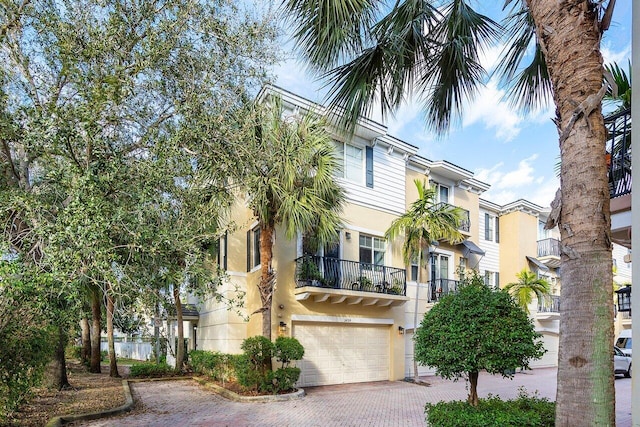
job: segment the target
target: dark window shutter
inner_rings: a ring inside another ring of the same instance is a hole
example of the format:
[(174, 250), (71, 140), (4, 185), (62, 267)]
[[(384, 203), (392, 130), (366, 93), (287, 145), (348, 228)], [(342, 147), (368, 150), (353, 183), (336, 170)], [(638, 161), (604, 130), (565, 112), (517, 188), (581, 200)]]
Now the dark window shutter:
[(488, 213), (485, 213), (485, 240), (489, 241), (491, 239), (490, 232), (490, 217)]
[(248, 230), (247, 232), (246, 241), (246, 251), (247, 249), (246, 256), (247, 272), (251, 270), (251, 260), (252, 258), (251, 253), (252, 249), (251, 240), (252, 230)]
[(495, 288), (498, 289), (500, 288), (499, 276), (499, 272), (496, 272), (495, 275)]
[(370, 188), (373, 188), (373, 148), (368, 146), (366, 148), (366, 186)]
[(225, 272), (228, 268), (228, 266), (227, 262), (228, 258), (227, 253), (228, 255), (228, 234), (229, 233), (225, 232), (224, 239), (224, 249), (223, 256), (224, 254), (223, 260), (222, 267)]
[(498, 243), (499, 243), (499, 217), (495, 217), (495, 242)]

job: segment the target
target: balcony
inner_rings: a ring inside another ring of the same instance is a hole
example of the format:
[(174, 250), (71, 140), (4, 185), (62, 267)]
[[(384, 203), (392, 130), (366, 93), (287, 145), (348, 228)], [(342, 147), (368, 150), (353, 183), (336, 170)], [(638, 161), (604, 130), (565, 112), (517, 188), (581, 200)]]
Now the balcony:
[(459, 281), (450, 279), (437, 279), (434, 281), (429, 282), (428, 291), (428, 302), (433, 303), (437, 302), (442, 297), (447, 295), (456, 293), (458, 289)]
[(539, 320), (552, 320), (559, 319), (560, 307), (560, 296), (552, 295), (546, 295), (538, 300), (538, 309), (536, 317)]
[(631, 115), (629, 109), (604, 118), (607, 132), (606, 153), (608, 168), (608, 179), (611, 202), (610, 206), (611, 214), (611, 241), (631, 249), (631, 203), (632, 181), (631, 158)]
[(610, 197), (611, 199), (631, 193), (632, 187), (631, 160), (631, 115), (630, 110), (626, 110), (605, 118), (605, 126), (607, 130), (606, 154), (609, 168), (608, 173)]
[[(458, 230), (464, 232), (469, 233), (471, 228), (470, 221), (470, 213), (468, 210), (458, 207), (457, 207), (462, 213), (462, 218), (459, 224)], [(446, 206), (452, 207), (456, 206), (444, 202), (440, 202), (435, 205), (436, 210)]]
[(553, 238), (546, 238), (548, 239), (539, 240), (537, 243), (537, 259), (542, 262), (548, 267), (553, 268), (558, 268), (560, 265), (561, 250), (560, 249), (560, 240)]
[(393, 267), (371, 264), (326, 257), (306, 255), (295, 260), (296, 264), (296, 287), (295, 294), (297, 300), (307, 300), (311, 299), (316, 302), (342, 303), (392, 307), (402, 305), (409, 299), (406, 295), (406, 270)]

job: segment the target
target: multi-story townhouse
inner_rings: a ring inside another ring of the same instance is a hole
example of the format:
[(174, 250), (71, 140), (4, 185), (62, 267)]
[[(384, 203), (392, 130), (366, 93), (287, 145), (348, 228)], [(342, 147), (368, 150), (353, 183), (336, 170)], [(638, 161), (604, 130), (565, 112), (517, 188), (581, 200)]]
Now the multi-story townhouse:
[[(417, 155), (418, 148), (388, 134), (384, 125), (362, 118), (349, 140), (337, 132), (334, 136), (337, 152), (342, 160), (342, 170), (337, 179), (346, 190), (347, 198), (339, 240), (313, 254), (305, 253), (303, 235), (287, 241), (283, 230), (277, 230), (273, 262), (277, 275), (271, 320), (273, 335), (295, 336), (305, 347), (305, 357), (297, 364), (302, 370), (299, 386), (399, 379), (413, 375), (412, 335), (416, 325), (441, 296), (456, 291), (460, 272), (470, 268), (479, 271), (489, 285), (499, 288), (517, 280), (516, 274), (523, 269), (531, 270), (551, 282), (551, 294), (540, 301), (534, 299), (529, 308), (536, 329), (542, 333), (547, 354), (532, 366), (553, 366), (557, 364), (560, 280), (560, 251), (558, 230), (544, 230), (548, 211), (526, 200), (519, 200), (502, 206), (480, 198), (490, 186), (473, 178), (473, 173), (447, 161), (433, 161)], [(243, 196), (238, 195), (231, 217), (236, 228), (220, 240), (219, 262), (231, 279), (225, 290), (230, 298), (239, 290), (246, 293), (244, 316), (213, 300), (200, 301), (198, 321), (191, 321), (185, 336), (192, 338), (191, 347), (234, 353), (240, 352), (240, 343), (247, 337), (261, 334), (262, 315), (250, 315), (261, 306), (256, 284), (260, 276), (259, 227)], [(401, 252), (402, 239), (387, 241), (384, 235), (392, 221), (403, 213), (417, 197), (414, 179), (426, 180), (437, 189), (438, 201), (463, 208), (465, 219), (459, 228), (467, 240), (455, 245), (445, 241), (435, 242), (426, 251), (419, 283), (417, 260), (405, 266)], [(277, 94), (292, 114), (299, 110), (313, 110), (323, 113), (323, 107), (279, 88), (267, 87), (259, 95), (264, 99)], [(419, 375), (434, 373), (429, 367), (419, 367)]]
[[(477, 245), (478, 227), (472, 220), (478, 216), (478, 196), (490, 186), (474, 179), (471, 172), (445, 161), (432, 161), (417, 155), (418, 148), (388, 135), (386, 127), (364, 118), (359, 121), (352, 138), (347, 139), (339, 133), (334, 134), (337, 151), (343, 162), (340, 176), (336, 178), (346, 190), (347, 200), (343, 213), (343, 224), (338, 241), (314, 254), (305, 253), (303, 235), (287, 241), (282, 230), (277, 230), (273, 266), (277, 273), (271, 322), (274, 338), (278, 335), (294, 336), (305, 346), (305, 357), (298, 364), (302, 372), (299, 384), (303, 386), (381, 380), (400, 379), (410, 374), (412, 356), (410, 343), (414, 327), (414, 299), (418, 287), (418, 319), (444, 293), (455, 290), (457, 266), (468, 264), (482, 253)], [(385, 240), (385, 233), (393, 220), (404, 213), (408, 205), (417, 198), (414, 179), (426, 180), (438, 188), (438, 201), (461, 207), (467, 214), (460, 229), (468, 239), (463, 244), (453, 245), (442, 240), (430, 255), (430, 264), (424, 268), (422, 283), (417, 283), (417, 265), (404, 266), (401, 238), (392, 242)], [(236, 288), (245, 292), (246, 315), (261, 307), (256, 285), (259, 279), (259, 228), (243, 197), (237, 197), (232, 216), (236, 229), (220, 241), (221, 262), (232, 280), (227, 289), (231, 297)], [(242, 339), (261, 334), (261, 315), (249, 316), (249, 320), (213, 301), (202, 301), (197, 328), (197, 348), (239, 353)], [(279, 88), (268, 87), (259, 95), (264, 98), (276, 94), (292, 113), (297, 109), (323, 112), (322, 107)], [(310, 265), (315, 274), (308, 275)]]

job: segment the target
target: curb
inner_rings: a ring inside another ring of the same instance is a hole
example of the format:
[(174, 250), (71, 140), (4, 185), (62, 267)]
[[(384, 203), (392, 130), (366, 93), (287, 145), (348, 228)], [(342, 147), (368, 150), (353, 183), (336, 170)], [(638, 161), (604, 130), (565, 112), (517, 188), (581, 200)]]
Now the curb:
[(64, 415), (55, 417), (48, 421), (45, 427), (58, 427), (71, 422), (82, 420), (91, 420), (114, 415), (129, 411), (133, 406), (134, 402), (132, 397), (128, 380), (123, 380), (122, 383), (125, 396), (125, 404), (116, 408), (103, 411), (76, 415)]
[(294, 400), (300, 399), (306, 395), (304, 389), (299, 389), (292, 393), (276, 395), (250, 396), (241, 396), (234, 392), (207, 381), (204, 377), (193, 377), (193, 380), (206, 387), (210, 388), (219, 395), (231, 401), (248, 403), (263, 402), (276, 402)]
[(132, 408), (134, 403), (130, 388), (130, 383), (157, 381), (185, 380), (193, 378), (182, 376), (180, 377), (150, 378), (129, 379), (122, 381), (125, 398), (125, 404), (119, 407), (102, 411), (75, 415), (67, 415), (57, 416), (49, 420), (45, 426), (46, 427), (60, 427), (68, 423), (83, 420), (92, 420), (120, 414), (128, 411)]

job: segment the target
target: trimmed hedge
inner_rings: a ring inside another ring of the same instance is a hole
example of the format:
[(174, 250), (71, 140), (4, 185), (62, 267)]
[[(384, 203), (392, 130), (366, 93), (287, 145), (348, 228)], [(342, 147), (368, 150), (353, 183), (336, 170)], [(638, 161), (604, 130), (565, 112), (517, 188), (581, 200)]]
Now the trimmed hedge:
[(167, 376), (171, 376), (175, 373), (174, 369), (167, 364), (163, 363), (157, 364), (153, 362), (143, 362), (141, 363), (135, 363), (131, 366), (130, 371), (130, 377), (137, 377), (154, 378)]
[(536, 393), (532, 396), (527, 395), (525, 391), (521, 389), (517, 399), (503, 401), (497, 396), (490, 396), (485, 399), (480, 399), (478, 407), (474, 407), (465, 401), (441, 402), (434, 404), (427, 404), (425, 408), (428, 426), (437, 427), (553, 427), (555, 423), (555, 403), (545, 398), (539, 398)]
[[(208, 376), (224, 385), (225, 382), (234, 380), (247, 390), (254, 390), (261, 393), (271, 393), (275, 394), (292, 390), (300, 375), (300, 368), (288, 366), (291, 361), (300, 359), (304, 353), (304, 348), (295, 338), (279, 337), (274, 343), (261, 336), (244, 339), (241, 347), (245, 353), (238, 355), (233, 355), (199, 350), (190, 352), (190, 367), (196, 373)], [(273, 356), (281, 363), (282, 367), (274, 371), (270, 369)]]

